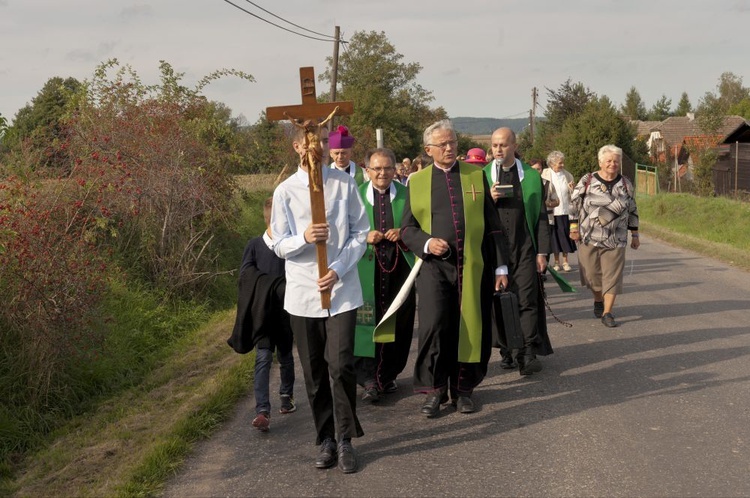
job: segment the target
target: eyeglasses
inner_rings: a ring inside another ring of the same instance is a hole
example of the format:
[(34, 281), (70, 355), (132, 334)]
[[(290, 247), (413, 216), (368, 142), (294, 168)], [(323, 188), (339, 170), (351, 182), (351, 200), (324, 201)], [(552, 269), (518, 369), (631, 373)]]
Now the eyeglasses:
[(396, 169), (393, 167), (387, 167), (385, 168), (367, 168), (371, 171), (372, 171), (377, 174), (387, 173), (391, 173)]
[(456, 140), (453, 141), (443, 142), (439, 144), (425, 144), (428, 146), (440, 148), (442, 150), (446, 150), (449, 146), (452, 148), (456, 148), (457, 144)]

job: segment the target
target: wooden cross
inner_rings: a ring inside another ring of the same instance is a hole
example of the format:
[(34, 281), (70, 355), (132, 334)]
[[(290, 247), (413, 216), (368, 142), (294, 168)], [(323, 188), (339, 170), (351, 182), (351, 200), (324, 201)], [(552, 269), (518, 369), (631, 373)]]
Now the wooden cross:
[(464, 192), (468, 194), (471, 193), (473, 201), (476, 201), (476, 198), (477, 194), (481, 194), (483, 192), (481, 191), (476, 190), (474, 184), (472, 184), (471, 187), (471, 191), (466, 191)]
[[(314, 71), (314, 67), (301, 67), (300, 72), (300, 85), (302, 100), (302, 105), (296, 105), (269, 107), (266, 110), (266, 116), (269, 121), (289, 120), (296, 126), (305, 130), (305, 142), (308, 146), (308, 152), (302, 161), (308, 170), (312, 223), (326, 223), (325, 203), (322, 176), (322, 169), (327, 164), (326, 159), (322, 157), (322, 149), (319, 142), (319, 134), (323, 126), (335, 115), (353, 115), (353, 102), (348, 101), (340, 102), (318, 103), (316, 95)], [(328, 272), (326, 241), (316, 242), (318, 269), (319, 277), (325, 276)], [(321, 292), (321, 304), (323, 309), (331, 309), (331, 291)]]

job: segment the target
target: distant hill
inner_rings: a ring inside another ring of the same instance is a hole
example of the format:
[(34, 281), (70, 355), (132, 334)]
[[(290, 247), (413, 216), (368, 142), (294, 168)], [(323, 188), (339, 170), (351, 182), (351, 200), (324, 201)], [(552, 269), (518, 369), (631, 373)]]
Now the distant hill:
[(528, 118), (505, 119), (487, 118), (461, 117), (450, 118), (457, 132), (466, 135), (490, 135), (496, 129), (500, 127), (509, 127), (517, 133), (521, 131), (529, 122)]

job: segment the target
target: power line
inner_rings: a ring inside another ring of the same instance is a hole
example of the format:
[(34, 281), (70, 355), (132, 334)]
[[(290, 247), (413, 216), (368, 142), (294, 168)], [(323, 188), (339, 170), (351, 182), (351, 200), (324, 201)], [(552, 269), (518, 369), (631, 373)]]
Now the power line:
[(244, 12), (262, 21), (272, 25), (285, 31), (310, 39), (327, 42), (334, 42), (334, 39), (327, 39), (314, 37), (297, 32), (274, 23), (255, 14), (235, 4), (229, 0), (222, 0), (227, 3)]
[(510, 119), (512, 118), (519, 117), (522, 115), (526, 115), (528, 111), (522, 111), (522, 112), (511, 115), (506, 116), (496, 119)]
[(293, 26), (303, 30), (311, 33), (329, 38), (333, 41), (333, 37), (329, 35), (310, 30), (304, 27), (291, 22), (269, 11), (255, 3), (250, 0), (244, 0), (247, 2), (270, 15), (276, 18)]

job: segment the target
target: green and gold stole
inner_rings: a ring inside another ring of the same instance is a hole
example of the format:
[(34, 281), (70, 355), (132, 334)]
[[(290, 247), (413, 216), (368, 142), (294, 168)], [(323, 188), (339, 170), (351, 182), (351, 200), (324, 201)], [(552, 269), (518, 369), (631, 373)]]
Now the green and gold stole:
[[(484, 215), (485, 192), (482, 170), (471, 164), (459, 163), (459, 168), (464, 209), (465, 231), (463, 255), (462, 286), (459, 290), (460, 302), (460, 315), (458, 361), (468, 363), (477, 363), (481, 361), (482, 332), (482, 316), (480, 299), (482, 274), (484, 266), (481, 249), (485, 230)], [(410, 176), (409, 183), (410, 203), (413, 215), (424, 232), (431, 233), (432, 212), (431, 205), (431, 184), (434, 166), (430, 166)]]

